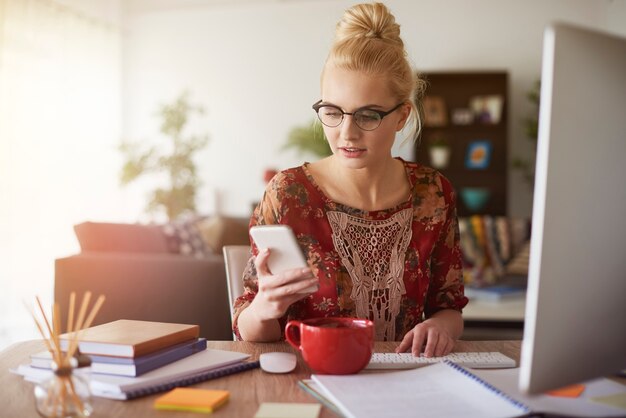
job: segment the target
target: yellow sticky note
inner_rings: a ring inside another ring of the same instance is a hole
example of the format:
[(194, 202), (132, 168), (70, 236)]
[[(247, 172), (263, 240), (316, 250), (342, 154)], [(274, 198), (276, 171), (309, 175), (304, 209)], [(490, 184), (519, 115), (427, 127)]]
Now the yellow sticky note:
[(211, 390), (187, 388), (176, 388), (155, 400), (154, 407), (159, 410), (188, 411), (206, 413), (211, 413), (216, 409), (228, 401), (230, 392), (222, 390)]
[(547, 392), (548, 395), (558, 397), (577, 398), (584, 392), (585, 386), (581, 384), (576, 384), (557, 389)]
[(623, 392), (612, 395), (590, 398), (591, 401), (608, 405), (618, 408), (626, 410), (626, 392)]
[(321, 408), (321, 404), (301, 403), (272, 403), (266, 402), (261, 404), (254, 418), (318, 418)]

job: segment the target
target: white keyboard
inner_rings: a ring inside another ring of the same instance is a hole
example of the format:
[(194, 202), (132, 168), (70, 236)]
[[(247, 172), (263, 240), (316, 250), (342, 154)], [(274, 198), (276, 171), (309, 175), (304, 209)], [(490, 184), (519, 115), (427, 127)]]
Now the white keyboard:
[(407, 369), (420, 367), (447, 360), (468, 368), (479, 368), (483, 369), (496, 368), (512, 368), (516, 367), (516, 362), (512, 359), (499, 352), (456, 352), (443, 357), (415, 357), (410, 353), (374, 353), (366, 369)]

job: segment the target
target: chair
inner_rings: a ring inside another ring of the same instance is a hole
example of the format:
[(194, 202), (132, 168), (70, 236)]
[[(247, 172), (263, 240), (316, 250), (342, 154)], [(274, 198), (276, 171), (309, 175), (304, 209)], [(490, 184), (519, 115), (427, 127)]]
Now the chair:
[(250, 246), (246, 245), (227, 245), (223, 247), (224, 262), (226, 273), (226, 279), (227, 283), (229, 308), (232, 324), (233, 318), (233, 303), (236, 298), (243, 294), (243, 283), (242, 278), (244, 270), (251, 255), (250, 250)]

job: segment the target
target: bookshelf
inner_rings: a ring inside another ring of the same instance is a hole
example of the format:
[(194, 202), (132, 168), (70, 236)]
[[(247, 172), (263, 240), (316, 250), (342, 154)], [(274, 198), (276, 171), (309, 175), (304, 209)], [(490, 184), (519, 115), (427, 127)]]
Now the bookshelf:
[[(424, 103), (425, 117), (421, 140), (416, 148), (416, 161), (436, 168), (451, 181), (458, 195), (458, 216), (467, 216), (476, 214), (507, 215), (508, 116), (508, 74), (502, 70), (493, 72), (430, 72), (422, 74), (428, 82)], [(443, 145), (447, 147), (449, 156), (447, 162), (436, 161), (436, 156), (430, 152), (433, 145)]]

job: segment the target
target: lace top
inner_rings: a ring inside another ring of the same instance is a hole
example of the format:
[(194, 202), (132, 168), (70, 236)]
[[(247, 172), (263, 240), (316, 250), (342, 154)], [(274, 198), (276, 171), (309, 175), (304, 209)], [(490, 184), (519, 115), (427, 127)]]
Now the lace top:
[[(288, 320), (327, 316), (345, 316), (367, 318), (374, 321), (377, 341), (399, 341), (414, 326), (441, 309), (461, 309), (468, 303), (463, 293), (461, 259), (454, 192), (448, 180), (435, 170), (413, 163), (403, 161), (411, 189), (411, 198), (395, 207), (377, 211), (364, 211), (334, 202), (325, 195), (308, 171), (308, 164), (280, 172), (268, 183), (263, 199), (254, 211), (250, 224), (286, 224), (291, 226), (315, 275), (319, 278), (320, 288), (317, 292), (292, 305), (281, 321), (282, 329)], [(244, 294), (236, 299), (234, 306), (235, 316), (233, 329), (238, 336), (237, 317), (255, 297), (257, 290), (256, 271), (251, 257), (244, 273)], [(251, 240), (253, 257), (259, 251)]]

